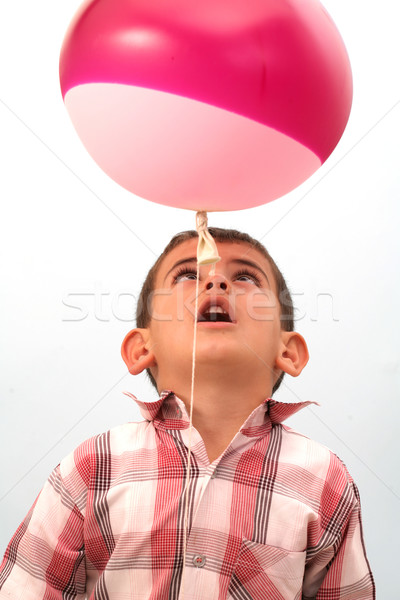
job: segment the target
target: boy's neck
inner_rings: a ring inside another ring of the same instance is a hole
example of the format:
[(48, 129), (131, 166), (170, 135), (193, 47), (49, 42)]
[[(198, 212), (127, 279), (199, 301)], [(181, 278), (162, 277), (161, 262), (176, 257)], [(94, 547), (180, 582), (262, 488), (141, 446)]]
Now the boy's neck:
[[(214, 378), (209, 368), (205, 374), (200, 367), (196, 372), (194, 387), (193, 418), (193, 425), (200, 434), (204, 442), (210, 462), (214, 461), (226, 448), (252, 412), (258, 406), (270, 395), (271, 389), (267, 383), (248, 376), (235, 376), (231, 373), (229, 377), (222, 378), (219, 372)], [(170, 389), (183, 401), (189, 415), (191, 394), (191, 381), (185, 381), (183, 377), (176, 379), (179, 383)]]

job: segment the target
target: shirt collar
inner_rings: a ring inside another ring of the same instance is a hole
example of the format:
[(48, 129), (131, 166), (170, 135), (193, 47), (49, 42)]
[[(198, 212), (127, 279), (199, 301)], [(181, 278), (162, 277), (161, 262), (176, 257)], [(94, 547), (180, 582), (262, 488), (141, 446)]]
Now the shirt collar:
[[(189, 426), (189, 416), (183, 401), (176, 396), (172, 390), (165, 390), (157, 401), (149, 402), (142, 402), (129, 392), (123, 392), (136, 402), (140, 409), (141, 413), (145, 420), (152, 421), (156, 428), (167, 430), (187, 429)], [(315, 402), (282, 403), (268, 397), (250, 414), (241, 428), (239, 432), (249, 437), (259, 437), (264, 435), (269, 432), (273, 425), (280, 424), (293, 414)]]

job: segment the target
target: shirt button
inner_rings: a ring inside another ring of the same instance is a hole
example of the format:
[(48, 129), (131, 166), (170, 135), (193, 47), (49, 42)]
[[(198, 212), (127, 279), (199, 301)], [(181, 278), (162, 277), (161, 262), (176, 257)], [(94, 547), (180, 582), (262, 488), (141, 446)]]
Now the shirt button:
[(216, 477), (217, 473), (217, 469), (215, 469), (212, 474), (211, 477), (211, 479), (214, 479)]
[(199, 568), (204, 566), (205, 562), (206, 562), (206, 558), (204, 555), (198, 554), (193, 557), (193, 562), (194, 566)]

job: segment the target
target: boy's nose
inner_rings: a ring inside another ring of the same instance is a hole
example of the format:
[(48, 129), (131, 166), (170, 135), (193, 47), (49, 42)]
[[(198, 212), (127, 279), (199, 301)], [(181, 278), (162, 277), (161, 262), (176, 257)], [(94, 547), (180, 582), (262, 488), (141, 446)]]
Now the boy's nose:
[(218, 275), (214, 276), (207, 281), (205, 287), (206, 290), (210, 290), (214, 287), (216, 291), (220, 289), (224, 291), (228, 290), (228, 283), (226, 279), (222, 276)]

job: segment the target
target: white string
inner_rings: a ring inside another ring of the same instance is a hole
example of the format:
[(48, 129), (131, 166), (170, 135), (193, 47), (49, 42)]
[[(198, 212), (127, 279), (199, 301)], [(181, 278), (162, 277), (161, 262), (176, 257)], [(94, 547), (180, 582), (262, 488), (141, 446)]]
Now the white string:
[(195, 298), (195, 308), (194, 331), (193, 337), (192, 360), (191, 391), (189, 421), (189, 432), (188, 449), (186, 473), (185, 496), (184, 519), (183, 550), (182, 580), (181, 587), (181, 592), (183, 597), (184, 592), (185, 572), (185, 568), (187, 548), (188, 510), (189, 506), (189, 493), (190, 473), (191, 457), (192, 431), (193, 427), (192, 424), (194, 397), (195, 365), (195, 358), (197, 335), (198, 307), (199, 285), (199, 275), (200, 265), (198, 260), (197, 262), (197, 270)]
[(182, 575), (180, 597), (184, 597), (185, 575), (185, 567), (187, 551), (187, 540), (189, 497), (190, 472), (191, 458), (192, 434), (193, 427), (192, 423), (193, 417), (194, 393), (195, 372), (196, 360), (195, 360), (197, 336), (198, 308), (200, 264), (212, 264), (210, 274), (214, 276), (215, 270), (215, 263), (220, 259), (215, 241), (210, 234), (207, 228), (208, 221), (206, 212), (200, 211), (196, 215), (196, 227), (199, 237), (197, 249), (197, 270), (195, 296), (195, 311), (193, 341), (192, 356), (191, 390), (190, 400), (188, 452), (187, 457), (184, 508), (183, 554)]

